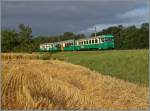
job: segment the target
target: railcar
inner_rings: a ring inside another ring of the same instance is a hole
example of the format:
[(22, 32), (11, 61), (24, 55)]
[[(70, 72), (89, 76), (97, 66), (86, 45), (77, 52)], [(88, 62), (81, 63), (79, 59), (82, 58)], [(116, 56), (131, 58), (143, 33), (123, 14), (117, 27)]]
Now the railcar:
[(85, 38), (76, 40), (75, 39), (63, 41), (51, 43), (45, 43), (40, 45), (40, 51), (50, 51), (48, 52), (57, 51), (73, 51), (88, 50), (97, 50), (112, 49), (114, 48), (114, 39), (113, 35), (109, 34), (105, 35), (102, 35), (94, 37)]

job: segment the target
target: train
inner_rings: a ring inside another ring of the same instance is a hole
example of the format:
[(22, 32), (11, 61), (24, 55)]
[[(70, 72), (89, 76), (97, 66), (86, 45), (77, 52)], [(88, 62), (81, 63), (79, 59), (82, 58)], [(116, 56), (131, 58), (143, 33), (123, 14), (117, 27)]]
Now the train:
[(74, 39), (62, 41), (59, 42), (47, 43), (40, 44), (40, 51), (49, 52), (64, 51), (74, 51), (89, 50), (99, 50), (114, 49), (114, 36), (111, 34), (104, 34), (106, 35), (101, 35), (93, 37), (89, 37), (76, 40)]

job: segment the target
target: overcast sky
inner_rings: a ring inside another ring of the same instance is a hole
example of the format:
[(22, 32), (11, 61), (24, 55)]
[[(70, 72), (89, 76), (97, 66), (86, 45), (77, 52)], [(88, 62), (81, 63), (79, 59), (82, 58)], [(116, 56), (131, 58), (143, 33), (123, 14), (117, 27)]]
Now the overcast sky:
[(121, 24), (127, 26), (132, 25), (136, 25), (138, 26), (144, 22), (148, 22), (148, 11), (149, 13), (148, 4), (148, 0), (103, 0), (85, 1), (81, 0), (75, 1), (43, 1), (33, 1), (35, 0), (29, 1), (10, 1), (12, 0), (6, 1), (6, 0), (1, 3), (2, 8), (2, 12), (1, 17), (2, 18), (1, 22), (2, 27), (9, 28), (13, 28), (17, 29), (18, 25), (20, 24), (24, 24), (28, 25), (32, 28), (33, 32), (33, 35), (58, 35), (64, 33), (62, 32), (70, 31), (76, 33), (82, 33), (89, 34), (93, 32), (95, 26), (97, 27), (97, 31), (99, 31), (110, 26), (121, 25)]

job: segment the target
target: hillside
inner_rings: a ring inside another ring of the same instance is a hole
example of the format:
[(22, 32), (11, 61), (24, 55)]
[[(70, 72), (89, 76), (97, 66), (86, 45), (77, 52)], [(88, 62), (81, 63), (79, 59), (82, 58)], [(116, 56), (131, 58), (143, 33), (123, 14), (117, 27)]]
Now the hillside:
[(148, 50), (144, 49), (142, 50), (115, 50), (97, 51), (81, 51), (75, 52), (77, 51), (71, 52), (64, 52), (56, 53), (52, 54), (52, 58), (61, 60), (75, 64), (84, 66), (90, 69), (98, 72), (103, 74), (104, 75), (109, 75), (113, 77), (114, 77), (131, 82), (141, 85), (147, 85), (148, 87), (149, 82), (148, 77), (149, 79), (148, 70), (148, 59), (149, 53), (148, 55)]
[(3, 60), (2, 81), (2, 108), (5, 109), (106, 109), (104, 108), (111, 109), (144, 109), (148, 108), (148, 88), (139, 86), (135, 84), (128, 82), (98, 73), (92, 71), (86, 68), (81, 66), (55, 60), (36, 60), (30, 59), (26, 57), (26, 59), (12, 59), (16, 57), (13, 57), (10, 59)]

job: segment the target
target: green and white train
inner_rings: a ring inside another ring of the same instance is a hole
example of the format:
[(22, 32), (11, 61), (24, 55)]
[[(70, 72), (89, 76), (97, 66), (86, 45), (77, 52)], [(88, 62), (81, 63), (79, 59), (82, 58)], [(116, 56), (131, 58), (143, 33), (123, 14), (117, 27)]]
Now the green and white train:
[(45, 43), (40, 45), (40, 51), (46, 51), (50, 52), (61, 51), (73, 51), (88, 50), (95, 50), (112, 49), (114, 48), (114, 39), (113, 35), (109, 34), (105, 35), (103, 35), (99, 36), (86, 38), (75, 40), (75, 39), (63, 41), (51, 43)]

